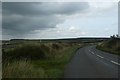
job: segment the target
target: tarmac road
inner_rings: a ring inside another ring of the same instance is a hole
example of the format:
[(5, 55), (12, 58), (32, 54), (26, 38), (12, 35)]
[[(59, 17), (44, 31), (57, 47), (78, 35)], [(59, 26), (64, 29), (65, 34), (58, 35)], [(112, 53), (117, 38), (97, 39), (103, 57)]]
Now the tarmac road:
[(87, 46), (82, 48), (77, 51), (73, 57), (70, 62), (66, 67), (64, 75), (64, 78), (118, 78), (118, 69), (120, 66), (120, 62), (119, 64), (118, 57), (120, 60), (120, 57), (116, 55), (111, 54), (106, 52), (101, 51), (96, 49), (94, 45), (92, 46)]

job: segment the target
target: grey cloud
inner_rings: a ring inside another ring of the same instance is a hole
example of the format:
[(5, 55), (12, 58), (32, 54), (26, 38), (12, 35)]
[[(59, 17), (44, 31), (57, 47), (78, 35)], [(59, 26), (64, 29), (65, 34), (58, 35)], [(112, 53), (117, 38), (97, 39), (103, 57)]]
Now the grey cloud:
[(25, 34), (33, 31), (38, 29), (42, 30), (50, 28), (54, 28), (56, 25), (57, 24), (61, 23), (63, 21), (61, 19), (56, 17), (57, 16), (50, 16), (38, 17), (34, 17), (20, 16), (21, 17), (14, 16), (9, 17), (11, 18), (5, 17), (7, 18), (3, 18), (3, 29), (8, 29), (10, 33), (7, 34), (11, 34), (14, 35), (15, 33), (18, 34), (16, 33), (20, 34), (18, 33), (23, 34)]
[(60, 3), (54, 2), (39, 3), (23, 2), (18, 2), (20, 3), (16, 2), (10, 3), (5, 2), (7, 3), (3, 3), (3, 9), (6, 13), (11, 14), (9, 13), (13, 14), (32, 15), (39, 15), (44, 14), (42, 15), (47, 14), (47, 15), (52, 14), (67, 14), (65, 15), (70, 14), (72, 14), (78, 12), (80, 12), (84, 10), (90, 6), (85, 2), (60, 2), (62, 3), (58, 2)]
[(56, 15), (62, 15), (60, 16), (65, 15), (63, 16), (71, 15), (75, 15), (73, 14), (84, 12), (89, 7), (88, 3), (79, 2), (75, 3), (77, 2), (65, 2), (61, 3), (51, 2), (47, 3), (49, 2), (42, 3), (26, 2), (4, 2), (2, 3), (2, 7), (3, 13), (2, 11), (3, 16), (3, 20), (1, 21), (3, 21), (2, 25), (3, 29), (3, 36), (4, 34), (11, 35), (23, 35), (28, 34), (34, 32), (34, 30), (42, 30), (51, 28), (55, 28), (56, 26), (57, 25), (63, 22), (64, 22), (65, 19), (62, 18)]

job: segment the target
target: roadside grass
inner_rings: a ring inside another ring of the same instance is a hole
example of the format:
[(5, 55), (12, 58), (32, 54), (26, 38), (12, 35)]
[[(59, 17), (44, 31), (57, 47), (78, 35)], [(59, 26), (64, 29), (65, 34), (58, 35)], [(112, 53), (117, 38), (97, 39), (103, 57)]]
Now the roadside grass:
[(30, 61), (26, 61), (20, 60), (22, 61), (16, 61), (14, 62), (3, 66), (2, 77), (5, 78), (34, 78), (39, 77), (44, 78), (45, 77), (45, 73), (43, 69), (40, 67), (36, 69), (36, 67), (35, 69), (33, 63), (32, 65)]
[(45, 71), (48, 76), (46, 77), (51, 78), (62, 78), (64, 73), (65, 66), (69, 61), (70, 59), (78, 48), (80, 47), (77, 46), (74, 46), (70, 47), (58, 53), (59, 54), (61, 55), (55, 57), (54, 59), (46, 60), (40, 60), (31, 62), (37, 67), (35, 68), (39, 68), (40, 65), (43, 69), (44, 68)]
[(78, 48), (83, 46), (79, 46), (75, 44), (73, 45), (71, 45), (67, 43), (51, 43), (33, 44), (29, 43), (31, 44), (25, 44), (19, 45), (15, 48), (11, 48), (3, 51), (3, 67), (2, 71), (3, 75), (1, 76), (4, 78), (63, 78), (63, 74), (65, 66), (68, 63), (70, 59)]
[(96, 48), (103, 51), (113, 54), (118, 55), (120, 55), (120, 53), (119, 52), (109, 48), (105, 47), (101, 47), (97, 46)]
[(120, 39), (110, 39), (110, 40), (99, 43), (96, 47), (96, 48), (101, 50), (104, 51), (111, 53), (111, 54), (120, 55)]

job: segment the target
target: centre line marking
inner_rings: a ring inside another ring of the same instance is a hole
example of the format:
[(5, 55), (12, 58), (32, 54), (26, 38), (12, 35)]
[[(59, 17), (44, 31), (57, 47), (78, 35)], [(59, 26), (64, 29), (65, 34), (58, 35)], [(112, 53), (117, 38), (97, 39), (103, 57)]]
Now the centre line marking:
[[(112, 60), (109, 61), (115, 64), (120, 66), (120, 63), (116, 62)], [(101, 58), (105, 58), (97, 54), (95, 55)], [(88, 51), (91, 52), (92, 54), (96, 54), (90, 50)]]
[(115, 64), (120, 65), (120, 64), (116, 62), (111, 60), (111, 62)]
[(99, 55), (97, 55), (98, 57), (103, 58), (105, 58)]
[(90, 52), (93, 54), (94, 54), (94, 52)]
[(90, 49), (89, 52), (91, 52)]
[(89, 52), (92, 52), (90, 53), (94, 54), (94, 51), (93, 53), (90, 49)]

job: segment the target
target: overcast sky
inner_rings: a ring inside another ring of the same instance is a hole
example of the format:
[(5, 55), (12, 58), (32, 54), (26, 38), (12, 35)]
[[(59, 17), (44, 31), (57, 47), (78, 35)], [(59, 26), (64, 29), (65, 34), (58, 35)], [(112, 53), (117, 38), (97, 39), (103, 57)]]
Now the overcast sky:
[(118, 32), (118, 3), (116, 2), (3, 2), (2, 5), (2, 29), (3, 35), (2, 33), (3, 39), (19, 38), (38, 39), (44, 39), (63, 38), (67, 38), (86, 37), (109, 37), (110, 35), (117, 34)]

